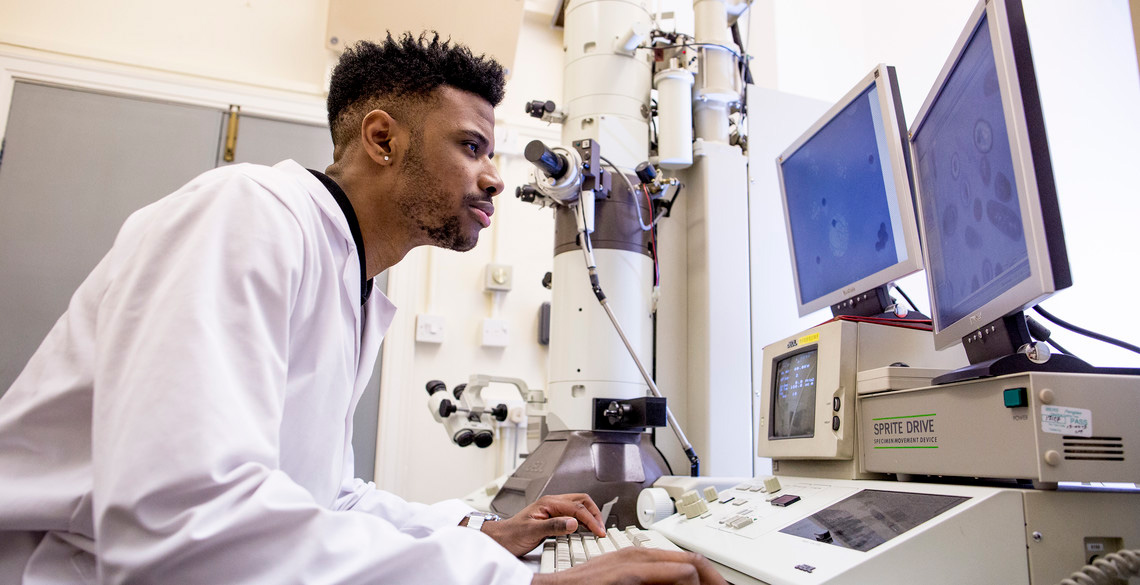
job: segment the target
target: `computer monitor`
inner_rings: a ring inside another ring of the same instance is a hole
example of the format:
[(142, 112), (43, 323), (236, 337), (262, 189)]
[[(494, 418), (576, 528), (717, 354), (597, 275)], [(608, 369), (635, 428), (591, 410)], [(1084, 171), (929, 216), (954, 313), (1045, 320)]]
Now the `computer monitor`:
[[(972, 365), (1012, 356), (1030, 340), (1022, 311), (1072, 284), (1043, 117), (1021, 0), (980, 0), (910, 129), (910, 141), (915, 168), (916, 188), (936, 347), (940, 349), (962, 341)], [(954, 376), (959, 379), (1004, 373), (974, 368), (974, 374)], [(1030, 362), (1022, 357), (1013, 371)], [(1057, 356), (1056, 367), (1070, 356)]]
[(905, 133), (906, 127), (894, 68), (880, 64), (851, 90), (777, 158), (784, 215), (790, 247), (799, 316), (830, 306), (835, 315), (876, 315), (885, 311), (890, 304), (885, 285), (921, 269), (922, 263), (912, 195), (913, 182)]

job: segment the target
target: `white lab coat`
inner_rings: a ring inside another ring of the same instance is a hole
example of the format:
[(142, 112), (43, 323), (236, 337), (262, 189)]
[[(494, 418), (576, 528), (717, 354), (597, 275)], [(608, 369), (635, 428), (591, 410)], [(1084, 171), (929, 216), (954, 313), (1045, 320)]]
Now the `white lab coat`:
[(430, 506), (409, 503), (352, 477), (351, 414), (372, 372), (378, 346), (396, 308), (379, 292), (361, 309), (358, 253), (345, 216), (321, 182), (297, 164), (287, 160), (272, 168), (244, 165), (214, 169), (128, 219), (109, 252), (74, 295), (67, 310), (0, 403), (0, 584), (36, 585), (85, 583), (258, 584), (422, 583), (426, 584), (529, 583), (533, 573), (486, 535), (456, 525), (470, 509), (456, 500)]

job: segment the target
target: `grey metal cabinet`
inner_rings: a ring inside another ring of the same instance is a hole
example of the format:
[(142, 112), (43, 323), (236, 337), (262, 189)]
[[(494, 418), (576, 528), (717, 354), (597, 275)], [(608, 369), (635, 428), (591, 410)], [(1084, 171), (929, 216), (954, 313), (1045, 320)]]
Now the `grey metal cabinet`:
[[(173, 191), (198, 174), (223, 163), (228, 111), (19, 81), (14, 86), (7, 128), (0, 152), (0, 396), (6, 391), (66, 307), (73, 292), (109, 249), (121, 225), (129, 214)], [(327, 127), (245, 115), (241, 115), (234, 161), (273, 164), (288, 157), (307, 167), (323, 171), (332, 162), (332, 144)], [(373, 475), (378, 397), (378, 374), (358, 407), (354, 442), (358, 475), (369, 480)]]

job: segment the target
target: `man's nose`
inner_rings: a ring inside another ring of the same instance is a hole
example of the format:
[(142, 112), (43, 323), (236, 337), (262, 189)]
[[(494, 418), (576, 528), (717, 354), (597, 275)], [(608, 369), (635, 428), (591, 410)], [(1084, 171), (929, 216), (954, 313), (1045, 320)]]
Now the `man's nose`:
[(492, 197), (501, 193), (505, 190), (505, 184), (500, 175), (497, 167), (492, 160), (487, 160), (486, 169), (480, 179), (479, 188)]

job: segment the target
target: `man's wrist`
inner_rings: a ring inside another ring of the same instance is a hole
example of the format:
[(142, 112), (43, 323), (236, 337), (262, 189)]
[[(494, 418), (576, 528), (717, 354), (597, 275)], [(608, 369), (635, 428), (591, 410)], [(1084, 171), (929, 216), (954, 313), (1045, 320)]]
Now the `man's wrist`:
[(461, 526), (465, 526), (472, 529), (482, 531), (483, 525), (487, 522), (493, 522), (498, 521), (502, 518), (496, 514), (481, 512), (470, 512), (460, 523)]

